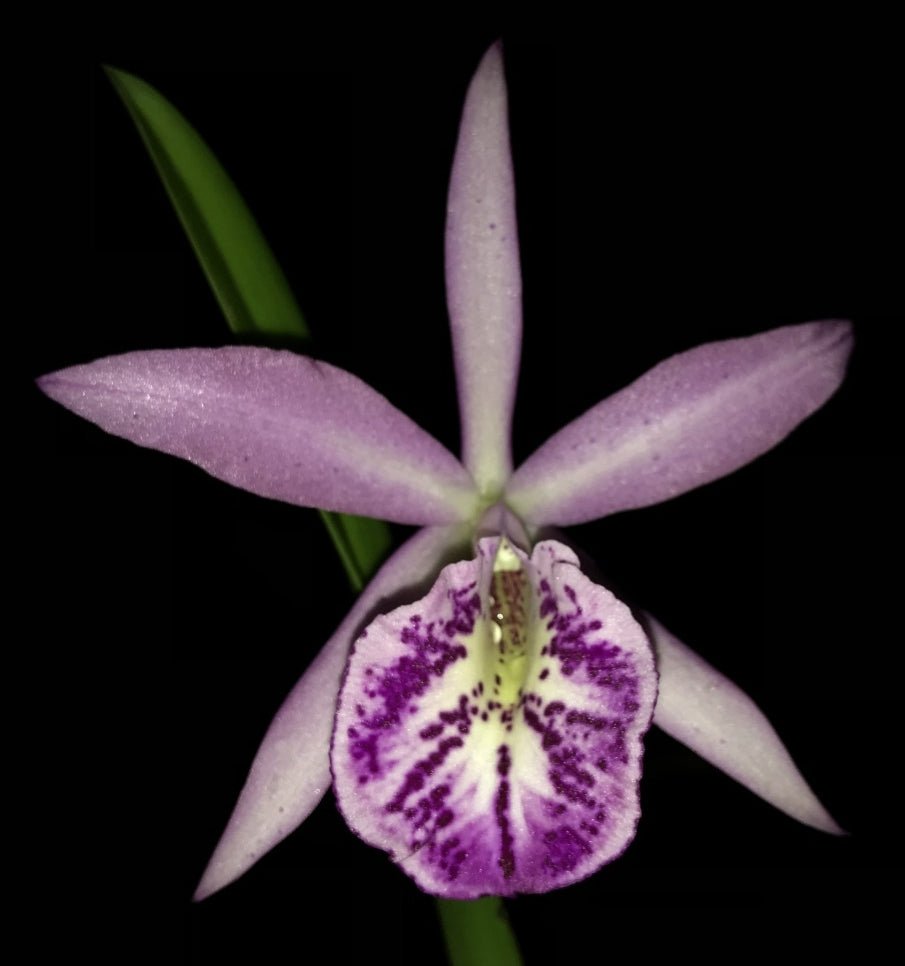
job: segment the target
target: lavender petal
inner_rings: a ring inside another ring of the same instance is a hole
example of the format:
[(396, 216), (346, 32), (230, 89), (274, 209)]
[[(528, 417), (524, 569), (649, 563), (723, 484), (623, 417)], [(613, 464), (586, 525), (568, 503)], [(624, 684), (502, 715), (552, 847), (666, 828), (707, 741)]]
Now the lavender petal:
[(39, 378), (39, 387), (50, 397), (114, 435), (189, 460), (216, 477), (257, 494), (291, 503), (421, 525), (452, 523), (463, 518), (474, 505), (474, 486), (467, 472), (447, 450), (359, 378), (327, 364), (286, 352), (246, 347), (214, 349), (158, 350), (109, 357)]
[(425, 574), (436, 574), (467, 537), (461, 526), (422, 529), (400, 548), (380, 570), (282, 705), (263, 739), (230, 820), (208, 864), (194, 897), (199, 901), (238, 878), (307, 818), (330, 786), (329, 748), (339, 684), (354, 635), (381, 609), (397, 604), (400, 596), (408, 599), (422, 592)]
[(763, 799), (800, 822), (833, 834), (844, 834), (808, 786), (779, 737), (763, 713), (745, 693), (676, 638), (652, 617), (645, 615), (644, 623), (655, 649), (660, 680), (660, 689), (654, 716), (654, 723)]
[(507, 488), (507, 502), (514, 511), (537, 526), (543, 524), (569, 525), (664, 501), (736, 470), (776, 445), (835, 392), (841, 382), (852, 346), (851, 325), (841, 321), (825, 321), (777, 329), (751, 337), (707, 344), (665, 360), (622, 391), (606, 399), (554, 435), (517, 470)]

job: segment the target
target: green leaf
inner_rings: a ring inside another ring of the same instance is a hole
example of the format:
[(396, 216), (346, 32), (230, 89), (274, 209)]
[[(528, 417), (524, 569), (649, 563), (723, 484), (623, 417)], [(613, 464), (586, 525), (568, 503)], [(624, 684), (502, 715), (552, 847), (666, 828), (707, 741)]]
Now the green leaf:
[[(233, 333), (241, 335), (256, 334), (307, 339), (308, 328), (277, 260), (233, 181), (190, 123), (153, 87), (129, 73), (107, 67), (106, 72), (136, 125)], [(383, 521), (320, 511), (354, 591), (361, 591), (392, 546), (389, 529)]]
[(131, 74), (108, 67), (104, 68), (134, 121), (234, 334), (260, 333), (303, 338), (308, 334), (305, 322), (282, 271), (255, 220), (230, 177), (189, 122), (154, 88)]
[(450, 966), (521, 966), (522, 960), (518, 946), (501, 899), (497, 897), (486, 897), (475, 901), (436, 900), (447, 949)]
[(385, 522), (371, 518), (321, 511), (322, 517), (343, 564), (353, 590), (360, 592), (386, 556), (391, 546), (390, 530)]

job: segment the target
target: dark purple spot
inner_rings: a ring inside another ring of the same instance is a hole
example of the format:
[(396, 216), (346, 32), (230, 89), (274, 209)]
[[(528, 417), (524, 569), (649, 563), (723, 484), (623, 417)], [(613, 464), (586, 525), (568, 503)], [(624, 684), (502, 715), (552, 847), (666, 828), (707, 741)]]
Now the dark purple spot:
[[(509, 879), (513, 876), (515, 869), (514, 839), (509, 828), (508, 810), (509, 806), (509, 782), (501, 781), (498, 788), (495, 805), (495, 810), (497, 825), (500, 831), (500, 856), (498, 860), (498, 864), (503, 874), (504, 879)], [(504, 750), (507, 746), (503, 746), (500, 750)]]
[(460, 844), (460, 840), (458, 836), (453, 836), (441, 845), (440, 852), (442, 857), (446, 858), (451, 850), (456, 848)]
[(592, 850), (590, 846), (575, 830), (568, 826), (564, 826), (545, 834), (544, 838), (547, 854), (544, 861), (545, 867), (553, 874), (572, 871), (578, 864), (584, 856), (590, 854)]
[(542, 746), (544, 750), (548, 750), (562, 743), (562, 736), (557, 732), (551, 728), (548, 728), (544, 734), (542, 742)]
[(498, 756), (497, 771), (500, 776), (504, 778), (508, 775), (511, 767), (511, 758), (508, 746), (504, 744), (499, 747), (497, 751)]
[(566, 720), (567, 725), (581, 724), (591, 728), (596, 731), (603, 730), (609, 723), (606, 718), (598, 717), (592, 715), (588, 713), (573, 710), (568, 713)]
[(589, 809), (594, 808), (597, 804), (596, 800), (576, 784), (567, 781), (563, 771), (553, 768), (549, 773), (551, 784), (556, 792), (573, 804), (578, 803)]
[(392, 813), (402, 811), (406, 799), (415, 792), (420, 791), (425, 781), (424, 774), (430, 775), (436, 767), (442, 763), (452, 749), (463, 746), (462, 738), (453, 736), (443, 740), (435, 751), (426, 759), (419, 761), (406, 775), (402, 785), (397, 791), (392, 800), (385, 806), (385, 810)]

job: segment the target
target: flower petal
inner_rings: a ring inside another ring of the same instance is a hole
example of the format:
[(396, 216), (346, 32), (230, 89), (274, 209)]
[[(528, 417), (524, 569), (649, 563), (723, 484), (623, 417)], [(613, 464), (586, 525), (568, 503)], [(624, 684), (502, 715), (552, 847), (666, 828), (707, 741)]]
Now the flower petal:
[(471, 83), (465, 101), (449, 188), (446, 233), (446, 281), (462, 428), (463, 464), (471, 471), (481, 492), (497, 497), (512, 471), (510, 433), (517, 380), (522, 328), (521, 288), (513, 174), (508, 129), (507, 96), (501, 44), (496, 44), (486, 52)]
[(803, 823), (830, 833), (844, 834), (808, 786), (769, 721), (746, 694), (676, 638), (648, 614), (642, 619), (655, 649), (660, 680), (660, 688), (654, 716), (654, 723), (775, 807)]
[(447, 566), (427, 598), (378, 618), (356, 642), (341, 692), (331, 756), (337, 802), (351, 828), (367, 842), (385, 850), (423, 890), (454, 899), (548, 891), (584, 878), (620, 854), (633, 838), (640, 812), (638, 797), (642, 737), (649, 724), (656, 695), (656, 675), (649, 643), (627, 607), (580, 572), (574, 552), (552, 540), (537, 545), (530, 560), (505, 540), (481, 539), (478, 559)]
[(575, 524), (667, 500), (731, 472), (773, 447), (827, 400), (840, 385), (853, 341), (849, 322), (827, 321), (782, 328), (751, 337), (707, 344), (665, 360), (622, 391), (598, 404), (552, 437), (517, 470), (507, 488), (507, 501), (516, 513), (535, 524)]
[(138, 352), (102, 359), (41, 377), (37, 383), (47, 395), (116, 436), (187, 459), (220, 479), (260, 495), (292, 503), (413, 524), (443, 524), (462, 519), (474, 505), (473, 484), (465, 470), (449, 452), (369, 386), (345, 371), (292, 353), (249, 347)]
[(328, 641), (282, 705), (264, 737), (232, 815), (198, 886), (194, 899), (201, 900), (241, 876), (265, 854), (305, 820), (330, 786), (329, 749), (339, 684), (353, 638), (379, 609), (396, 605), (403, 594), (408, 599), (424, 590), (425, 575), (433, 576), (459, 550), (468, 546), (465, 528), (458, 526), (421, 529), (389, 559), (359, 598), (332, 638)]

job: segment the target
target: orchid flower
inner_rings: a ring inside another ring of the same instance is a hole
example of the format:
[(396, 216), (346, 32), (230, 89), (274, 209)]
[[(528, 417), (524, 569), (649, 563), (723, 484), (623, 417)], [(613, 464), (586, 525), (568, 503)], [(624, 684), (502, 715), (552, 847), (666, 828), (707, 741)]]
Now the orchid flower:
[(232, 817), (197, 890), (201, 899), (236, 879), (307, 818), (331, 785), (348, 824), (364, 840), (386, 851), (423, 890), (453, 899), (547, 891), (588, 876), (627, 848), (638, 824), (642, 739), (652, 721), (785, 813), (827, 833), (841, 831), (807, 786), (770, 724), (749, 698), (648, 615), (636, 614), (588, 576), (557, 528), (659, 503), (732, 472), (773, 447), (827, 400), (841, 383), (852, 342), (848, 322), (824, 321), (776, 329), (754, 337), (707, 344), (672, 357), (561, 429), (516, 470), (512, 466), (510, 437), (521, 344), (521, 283), (502, 53), (498, 45), (486, 52), (467, 93), (450, 183), (446, 243), (447, 290), (462, 429), (461, 461), (357, 377), (325, 363), (285, 352), (249, 347), (135, 352), (61, 370), (38, 381), (46, 394), (111, 433), (191, 461), (223, 480), (271, 499), (411, 524), (421, 528), (384, 564), (279, 710), (259, 750)]

